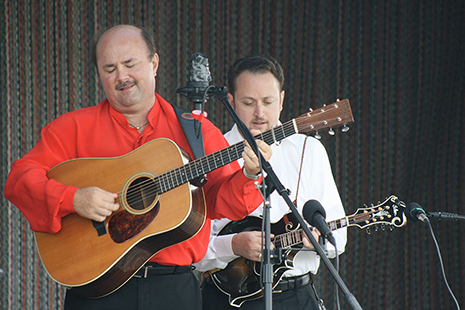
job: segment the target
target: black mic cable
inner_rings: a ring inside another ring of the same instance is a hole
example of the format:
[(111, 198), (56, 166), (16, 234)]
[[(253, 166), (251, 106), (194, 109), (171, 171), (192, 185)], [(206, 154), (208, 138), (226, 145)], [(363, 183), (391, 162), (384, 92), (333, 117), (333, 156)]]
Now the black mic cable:
[(455, 303), (458, 310), (460, 310), (460, 306), (456, 298), (449, 285), (446, 275), (443, 262), (442, 257), (438, 243), (431, 225), (426, 213), (418, 203), (412, 202), (407, 204), (406, 209), (406, 214), (407, 218), (416, 221), (421, 221), (426, 222), (428, 226), (432, 237), (435, 244), (444, 281), (449, 292)]

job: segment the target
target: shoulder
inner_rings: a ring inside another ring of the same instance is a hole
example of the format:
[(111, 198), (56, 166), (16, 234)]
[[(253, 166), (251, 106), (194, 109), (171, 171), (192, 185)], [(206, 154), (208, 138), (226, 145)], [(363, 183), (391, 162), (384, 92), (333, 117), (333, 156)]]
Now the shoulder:
[(73, 128), (81, 128), (87, 124), (91, 127), (91, 125), (96, 123), (99, 118), (100, 118), (104, 112), (108, 116), (108, 106), (104, 103), (107, 101), (104, 101), (99, 104), (94, 106), (82, 108), (74, 111), (68, 112), (59, 116), (54, 120), (47, 125), (44, 129), (52, 130), (59, 132), (65, 130), (69, 130)]
[(295, 145), (297, 147), (303, 148), (304, 143), (306, 148), (308, 147), (313, 148), (320, 148), (318, 149), (324, 148), (323, 144), (317, 139), (311, 136), (307, 136), (303, 134), (295, 134), (283, 140), (283, 143)]
[(98, 116), (101, 112), (107, 108), (106, 101), (104, 101), (99, 104), (94, 106), (92, 106), (83, 108), (73, 111), (68, 112), (59, 116), (53, 121), (51, 122), (61, 122), (76, 119), (91, 117), (98, 117)]
[(210, 120), (206, 119), (204, 119), (202, 123), (202, 128), (204, 135), (210, 135), (219, 136), (223, 137), (223, 135), (218, 127), (211, 122)]
[(243, 138), (236, 126), (235, 124), (229, 131), (224, 134), (224, 136), (229, 143), (232, 144), (236, 143), (243, 140)]

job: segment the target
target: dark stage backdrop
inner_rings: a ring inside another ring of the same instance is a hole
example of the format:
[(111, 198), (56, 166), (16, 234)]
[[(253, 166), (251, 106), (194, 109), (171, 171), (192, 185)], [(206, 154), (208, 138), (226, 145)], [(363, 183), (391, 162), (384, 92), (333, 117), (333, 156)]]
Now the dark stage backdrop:
[[(115, 24), (126, 23), (149, 27), (155, 31), (160, 61), (157, 91), (168, 100), (181, 106), (189, 107), (187, 100), (177, 95), (175, 89), (186, 84), (188, 58), (197, 51), (208, 55), (214, 85), (225, 85), (227, 68), (238, 57), (255, 53), (270, 53), (282, 63), (286, 74), (286, 98), (281, 120), (286, 121), (314, 108), (345, 98), (350, 99), (356, 121), (348, 133), (332, 137), (324, 133), (322, 141), (328, 150), (334, 175), (348, 215), (367, 204), (375, 203), (394, 193), (404, 202), (417, 201), (427, 210), (465, 214), (465, 106), (463, 102), (465, 62), (465, 2), (461, 0), (391, 1), (356, 0), (346, 1), (219, 1), (197, 0), (160, 1), (49, 1), (3, 1), (0, 5), (1, 146), (1, 191), (13, 161), (25, 154), (40, 139), (40, 129), (61, 114), (98, 103), (105, 97), (89, 58), (92, 37), (95, 32)], [(409, 222), (406, 226), (389, 231), (367, 232), (354, 227), (348, 228), (349, 240), (345, 253), (340, 258), (340, 275), (364, 309), (454, 309), (455, 305), (446, 288), (432, 237), (426, 224)], [(60, 309), (63, 305), (64, 289), (49, 279), (36, 252), (33, 234), (24, 216), (1, 195), (0, 302), (2, 309)], [(465, 224), (457, 222), (434, 222), (433, 227), (441, 251), (448, 282), (461, 304), (465, 307)], [(335, 309), (334, 281), (322, 265), (317, 277), (317, 285), (329, 309)], [(214, 99), (207, 104), (210, 119), (224, 131), (233, 124), (223, 106)], [(341, 309), (350, 308), (341, 293)]]

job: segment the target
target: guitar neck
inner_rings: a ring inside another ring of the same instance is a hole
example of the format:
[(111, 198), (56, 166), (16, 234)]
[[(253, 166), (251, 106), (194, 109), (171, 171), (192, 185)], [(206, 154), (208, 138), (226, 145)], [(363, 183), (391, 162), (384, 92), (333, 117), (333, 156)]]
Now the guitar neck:
[[(242, 141), (219, 151), (193, 161), (187, 164), (165, 173), (157, 177), (157, 192), (161, 194), (192, 180), (241, 158), (245, 145), (245, 141)], [(278, 142), (298, 132), (295, 123), (295, 118), (289, 121), (264, 133), (260, 134), (254, 137), (262, 140), (269, 145), (273, 143)]]
[[(347, 124), (353, 122), (353, 118), (348, 98), (323, 107), (317, 110), (306, 113), (279, 126), (260, 134), (255, 137), (271, 145), (299, 132), (307, 134), (313, 132), (317, 132), (321, 129), (341, 126), (345, 126), (344, 132), (348, 130)], [(206, 174), (214, 170), (232, 162), (240, 158), (246, 143), (242, 141), (219, 151), (193, 161), (185, 165), (163, 174), (157, 177), (156, 182), (156, 189), (159, 194), (166, 192), (183, 184)]]

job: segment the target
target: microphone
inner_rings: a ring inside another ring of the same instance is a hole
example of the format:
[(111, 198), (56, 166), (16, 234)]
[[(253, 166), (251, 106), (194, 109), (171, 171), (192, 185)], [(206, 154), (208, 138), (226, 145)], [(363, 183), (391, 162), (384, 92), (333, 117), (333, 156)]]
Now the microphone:
[(208, 98), (208, 93), (207, 89), (210, 85), (211, 80), (212, 80), (209, 68), (208, 58), (202, 53), (197, 53), (190, 56), (189, 68), (189, 72), (187, 86), (180, 88), (176, 89), (176, 92), (188, 98), (192, 102), (194, 103), (194, 110), (201, 110), (203, 111), (202, 106)]
[(411, 202), (407, 204), (406, 209), (406, 214), (407, 218), (416, 221), (428, 222), (429, 220), (427, 217), (426, 213), (418, 203), (414, 202)]
[(452, 213), (443, 212), (439, 211), (441, 212), (429, 212), (426, 214), (428, 218), (438, 219), (439, 221), (444, 220), (454, 220), (456, 221), (461, 220), (465, 220), (465, 216)]
[(212, 80), (209, 68), (208, 58), (202, 53), (197, 53), (190, 56), (188, 81), (186, 87), (176, 89), (176, 92), (188, 98), (192, 102), (194, 103), (194, 110), (192, 111), (192, 115), (195, 119), (194, 123), (194, 127), (197, 138), (199, 137), (201, 128), (201, 123), (206, 114), (204, 111), (204, 105), (208, 98), (208, 89)]
[(314, 227), (316, 227), (321, 233), (332, 245), (336, 246), (336, 242), (331, 230), (326, 222), (325, 217), (326, 219), (326, 213), (320, 202), (316, 200), (309, 200), (304, 204), (303, 211), (303, 216), (308, 223)]

